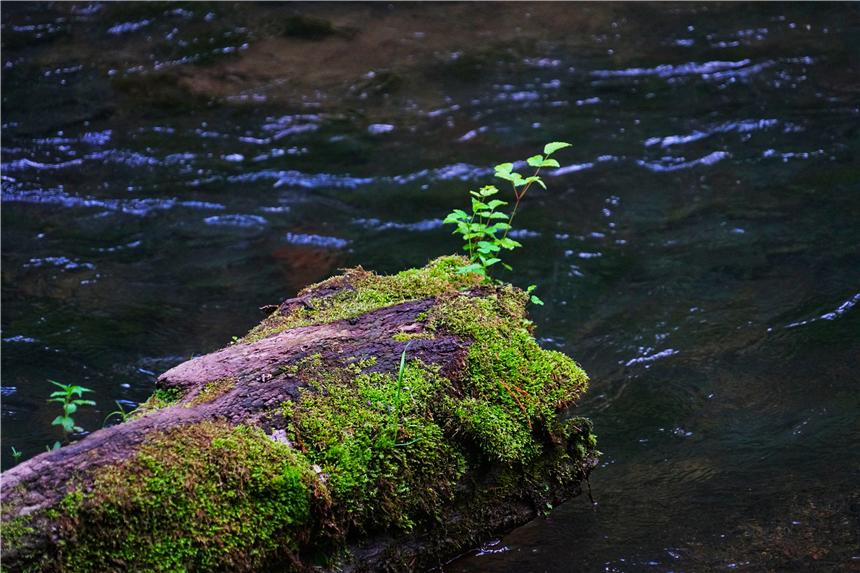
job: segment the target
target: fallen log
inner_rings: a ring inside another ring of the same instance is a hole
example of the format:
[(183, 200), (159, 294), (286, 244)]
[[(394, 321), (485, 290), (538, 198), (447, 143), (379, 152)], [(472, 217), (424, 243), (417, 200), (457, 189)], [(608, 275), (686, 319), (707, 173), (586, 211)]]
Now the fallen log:
[(526, 294), (511, 286), (485, 286), (476, 275), (457, 273), (461, 258), (444, 256), (423, 267), (384, 277), (357, 268), (313, 286), (286, 302), (245, 337), (226, 348), (176, 366), (158, 378), (156, 392), (127, 422), (97, 431), (77, 442), (26, 461), (2, 474), (2, 561), (8, 570), (69, 571), (291, 570), (410, 571), (431, 568), (494, 534), (521, 524), (577, 493), (596, 462), (595, 438), (587, 420), (562, 416), (587, 387), (587, 375), (568, 356), (538, 347), (525, 314)]

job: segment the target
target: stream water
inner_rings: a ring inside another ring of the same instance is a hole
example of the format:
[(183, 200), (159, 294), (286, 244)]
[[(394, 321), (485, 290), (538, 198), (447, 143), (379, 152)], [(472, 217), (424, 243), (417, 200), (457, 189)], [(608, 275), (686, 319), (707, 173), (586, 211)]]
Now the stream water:
[(465, 205), (467, 188), (489, 183), (492, 164), (533, 155), (550, 139), (575, 143), (557, 156), (565, 167), (547, 175), (548, 192), (532, 192), (522, 206), (512, 282), (537, 285), (545, 306), (531, 309), (543, 345), (574, 356), (591, 375), (591, 391), (574, 411), (594, 419), (604, 457), (590, 479), (596, 506), (583, 496), (444, 567), (447, 572), (690, 571), (860, 571), (860, 100), (860, 12), (856, 4), (235, 4), (155, 3), (2, 3), (2, 465), (10, 468), (12, 445), (29, 458), (57, 438), (49, 379), (91, 387), (98, 407), (78, 411), (75, 419), (88, 430), (99, 428), (117, 401), (129, 409), (151, 394), (157, 374), (183, 360), (220, 348), (264, 317), (261, 309), (348, 265), (393, 272), (459, 248), (440, 220), (448, 210)]

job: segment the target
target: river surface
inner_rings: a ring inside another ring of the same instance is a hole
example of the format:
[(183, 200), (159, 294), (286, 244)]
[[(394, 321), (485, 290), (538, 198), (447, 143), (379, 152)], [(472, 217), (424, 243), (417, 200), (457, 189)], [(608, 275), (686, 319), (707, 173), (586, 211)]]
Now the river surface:
[(216, 4), (2, 4), (2, 465), (9, 468), (13, 446), (30, 458), (57, 438), (49, 379), (91, 387), (97, 407), (80, 409), (75, 420), (92, 432), (119, 403), (129, 410), (153, 392), (155, 376), (181, 361), (222, 347), (264, 317), (261, 309), (349, 265), (390, 273), (456, 250), (459, 244), (440, 223), (445, 212), (466, 205), (466, 190), (488, 183), (494, 163), (528, 157), (552, 139), (575, 144), (557, 155), (564, 168), (546, 174), (549, 191), (530, 191), (517, 222), (523, 247), (512, 258), (515, 284), (537, 283), (545, 306), (531, 309), (542, 344), (575, 357), (591, 375), (591, 390), (573, 411), (593, 418), (604, 455), (590, 482), (596, 505), (583, 496), (443, 567), (448, 572), (859, 571), (860, 556), (860, 12), (856, 4)]

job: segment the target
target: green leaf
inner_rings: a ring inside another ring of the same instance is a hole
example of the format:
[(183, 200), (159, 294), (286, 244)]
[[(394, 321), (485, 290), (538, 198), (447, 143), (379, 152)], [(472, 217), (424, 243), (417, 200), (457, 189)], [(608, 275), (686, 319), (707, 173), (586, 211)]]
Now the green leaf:
[(52, 423), (52, 425), (57, 425), (61, 426), (65, 432), (70, 432), (74, 427), (74, 421), (71, 417), (65, 416), (57, 416)]
[(55, 441), (52, 447), (48, 448), (48, 452), (49, 451), (57, 450), (61, 448), (61, 444), (60, 441)]
[(543, 161), (542, 161), (539, 167), (552, 167), (556, 168), (560, 167), (560, 165), (557, 160), (553, 159), (547, 159)]
[(470, 273), (474, 273), (486, 276), (486, 272), (480, 263), (473, 263), (458, 268), (457, 273), (460, 274)]
[(64, 407), (65, 414), (68, 416), (75, 413), (77, 410), (77, 404), (74, 402), (73, 402), (66, 404)]
[(546, 190), (546, 186), (545, 184), (539, 176), (532, 176), (527, 178), (524, 180), (528, 183), (536, 182)]
[(496, 252), (500, 251), (500, 247), (496, 244), (485, 241), (479, 241), (478, 244), (479, 249), (483, 249), (485, 253), (486, 252)]
[(495, 166), (495, 170), (497, 177), (500, 174), (510, 174), (513, 168), (513, 164), (506, 162)]
[(481, 197), (486, 197), (491, 196), (499, 192), (495, 186), (491, 185), (488, 185), (481, 188), (479, 193)]
[(531, 285), (529, 285), (526, 290), (526, 293), (529, 294), (534, 291), (537, 287), (537, 285), (533, 284)]
[(509, 217), (508, 215), (502, 212), (494, 212), (489, 215), (490, 220), (491, 219), (508, 219)]
[(555, 141), (557, 142), (553, 142), (547, 143), (544, 147), (544, 154), (548, 156), (558, 150), (568, 147), (572, 146), (572, 144), (565, 142), (561, 142)]
[(72, 400), (72, 404), (75, 404), (79, 406), (89, 405), (90, 406), (95, 406), (96, 402), (92, 400), (85, 400), (77, 399), (73, 401)]
[(495, 223), (491, 228), (494, 232), (500, 230), (509, 230), (512, 228), (511, 225), (505, 222), (498, 222), (500, 223)]
[(519, 187), (523, 186), (527, 184), (527, 180), (522, 177), (519, 173), (513, 173), (511, 176), (511, 182), (515, 187)]
[(512, 239), (506, 237), (499, 240), (498, 243), (501, 247), (511, 250), (515, 248), (522, 247), (522, 244)]
[(541, 167), (544, 160), (544, 157), (541, 155), (535, 155), (528, 158), (527, 161), (528, 165), (534, 167)]
[(534, 295), (531, 295), (530, 300), (533, 304), (543, 306), (544, 304), (542, 300), (538, 297)]
[(487, 205), (479, 200), (474, 198), (472, 198), (472, 211), (475, 212), (487, 208)]
[(487, 204), (489, 209), (494, 210), (498, 207), (504, 205), (509, 204), (505, 201), (500, 200), (496, 199), (493, 199)]
[(449, 213), (443, 221), (443, 224), (456, 223), (463, 220), (467, 220), (469, 216), (463, 210), (456, 209)]
[(502, 263), (502, 265), (505, 269), (509, 271), (513, 271), (513, 268), (509, 265), (505, 263)]

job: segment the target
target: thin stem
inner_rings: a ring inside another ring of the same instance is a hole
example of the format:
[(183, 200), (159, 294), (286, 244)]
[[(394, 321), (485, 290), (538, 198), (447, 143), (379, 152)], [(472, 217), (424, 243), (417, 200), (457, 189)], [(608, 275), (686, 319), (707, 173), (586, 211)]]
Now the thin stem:
[[(470, 262), (474, 262), (474, 257), (473, 253), (474, 249), (473, 243), (473, 239), (471, 236), (468, 240), (468, 250)], [(474, 212), (471, 218), (470, 216), (469, 223), (469, 227), (468, 231), (471, 235), (471, 225), (474, 221), (474, 216), (475, 218)]]
[[(521, 193), (518, 193), (515, 185), (513, 186), (516, 199), (515, 205), (513, 209), (510, 217), (508, 222), (509, 228), (505, 230), (505, 232), (502, 238), (506, 238), (511, 227), (513, 219), (516, 214), (519, 205), (521, 200), (531, 186), (534, 181), (530, 181), (525, 187)], [(534, 178), (538, 175), (541, 168), (539, 166), (535, 172), (533, 176)]]

